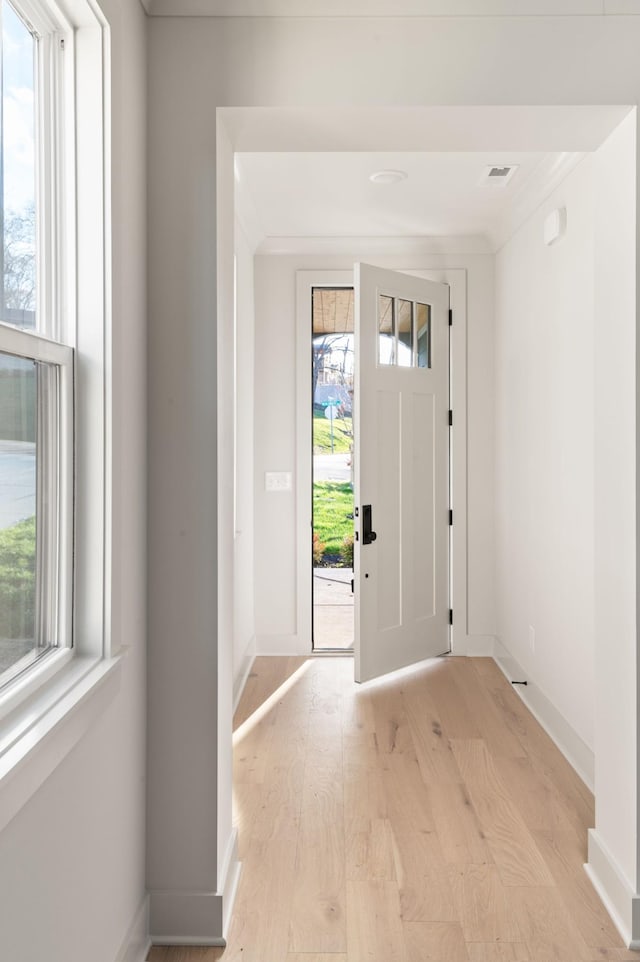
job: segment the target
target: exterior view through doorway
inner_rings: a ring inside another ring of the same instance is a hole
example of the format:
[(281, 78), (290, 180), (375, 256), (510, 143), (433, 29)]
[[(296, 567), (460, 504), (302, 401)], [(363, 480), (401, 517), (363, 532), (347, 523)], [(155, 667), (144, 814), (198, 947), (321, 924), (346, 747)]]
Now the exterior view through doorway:
[(449, 530), (451, 523), (449, 476), (449, 431), (451, 423), (449, 380), (449, 290), (448, 285), (357, 263), (353, 287), (312, 286), (311, 388), (312, 408), (312, 633), (314, 650), (355, 650), (355, 678), (358, 682), (449, 650)]
[(354, 597), (353, 593), (354, 517), (353, 483), (354, 479), (353, 389), (354, 385), (354, 291), (352, 287), (337, 288), (313, 287), (312, 292), (312, 509), (313, 541), (312, 635), (314, 650), (352, 650), (354, 642)]

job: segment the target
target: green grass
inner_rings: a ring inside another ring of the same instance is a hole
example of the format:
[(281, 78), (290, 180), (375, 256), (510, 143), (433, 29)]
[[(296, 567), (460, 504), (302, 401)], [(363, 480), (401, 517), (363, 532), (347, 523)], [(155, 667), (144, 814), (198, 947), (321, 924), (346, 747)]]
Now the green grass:
[(353, 534), (353, 518), (348, 516), (353, 514), (353, 493), (351, 485), (347, 482), (339, 482), (323, 481), (314, 483), (313, 496), (313, 527), (320, 540), (325, 546), (323, 555), (340, 555), (342, 550), (342, 544), (344, 537)]
[[(314, 453), (331, 453), (331, 423), (322, 413), (314, 412), (313, 423), (313, 447)], [(352, 442), (352, 417), (343, 418), (334, 418), (333, 424), (334, 442), (333, 453), (349, 453)]]
[(29, 638), (34, 636), (35, 598), (35, 557), (36, 545), (35, 516), (0, 532), (0, 637), (9, 638)]

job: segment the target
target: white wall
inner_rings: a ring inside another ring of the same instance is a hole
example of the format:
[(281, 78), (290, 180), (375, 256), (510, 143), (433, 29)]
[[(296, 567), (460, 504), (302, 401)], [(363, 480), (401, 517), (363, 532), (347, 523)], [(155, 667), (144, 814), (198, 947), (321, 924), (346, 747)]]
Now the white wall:
[[(145, 326), (146, 302), (145, 241), (146, 160), (145, 139), (146, 71), (145, 15), (137, 0), (100, 0), (111, 29), (113, 124), (112, 131), (113, 371), (113, 522), (113, 585), (111, 617), (113, 649), (126, 646), (120, 691), (105, 713), (0, 834), (0, 956), (13, 962), (31, 962), (45, 957), (53, 962), (115, 962), (139, 911), (141, 916), (133, 938), (144, 937), (145, 863), (144, 859), (145, 767), (145, 449)], [(129, 946), (141, 956), (143, 944)]]
[[(592, 750), (594, 742), (594, 442), (593, 423), (594, 401), (594, 186), (593, 157), (587, 156), (496, 255), (496, 476), (495, 493), (497, 545), (498, 639), (523, 669), (530, 683), (536, 684)], [(559, 206), (567, 209), (567, 233), (551, 247), (544, 245), (543, 229), (546, 216)], [(529, 626), (535, 630), (535, 652), (530, 647)]]
[[(191, 783), (194, 794), (231, 793), (226, 756), (219, 781), (213, 749), (226, 705), (214, 706), (218, 684), (228, 683), (220, 674), (216, 651), (232, 651), (233, 637), (215, 637), (217, 621), (215, 592), (217, 523), (209, 508), (218, 496), (212, 417), (215, 409), (216, 317), (216, 239), (210, 227), (215, 223), (216, 107), (287, 106), (297, 118), (301, 143), (310, 124), (304, 108), (320, 105), (376, 106), (518, 104), (636, 104), (640, 98), (640, 17), (546, 17), (511, 18), (279, 19), (152, 18), (150, 25), (150, 362), (150, 616), (151, 662), (149, 680), (154, 716), (150, 776), (150, 867), (166, 869), (176, 883), (194, 892), (209, 881), (218, 841), (206, 832), (196, 851), (190, 838), (187, 800), (176, 796), (175, 784)], [(614, 701), (617, 681), (637, 676), (635, 628), (629, 648), (601, 693), (604, 714)], [(556, 142), (545, 149), (582, 149), (578, 144), (565, 145), (560, 127)], [(189, 735), (189, 753), (181, 753), (175, 727)], [(178, 857), (185, 873), (176, 878), (171, 855)], [(635, 853), (639, 837), (635, 830), (625, 841)], [(227, 470), (221, 467), (220, 483), (228, 489)], [(331, 49), (331, 70), (326, 69), (326, 50)], [(628, 736), (637, 744), (636, 730)]]
[[(636, 505), (637, 423), (637, 281), (634, 272), (638, 257), (636, 205), (637, 191), (637, 135), (635, 112), (615, 130), (595, 155), (596, 197), (595, 211), (597, 271), (595, 293), (595, 584), (596, 676), (600, 681), (595, 698), (596, 728), (596, 784), (607, 788), (596, 792), (596, 828), (590, 839), (590, 860), (608, 888), (602, 856), (617, 868), (625, 893), (618, 902), (619, 911), (639, 889), (638, 826), (638, 744), (636, 733), (638, 718), (637, 599), (637, 509)], [(633, 928), (629, 912), (622, 920), (627, 931)], [(616, 692), (614, 698), (607, 699), (606, 691)]]
[(233, 661), (234, 693), (238, 692), (255, 650), (254, 581), (254, 434), (254, 279), (253, 250), (240, 223), (236, 222), (236, 301), (235, 376), (236, 380), (235, 427), (235, 456), (236, 462), (234, 554), (234, 644)]
[(467, 271), (467, 321), (468, 511), (468, 634), (494, 635), (493, 532), (492, 502), (486, 493), (491, 491), (493, 475), (493, 411), (492, 388), (493, 345), (493, 255), (483, 254), (413, 254), (371, 257), (357, 250), (348, 255), (262, 255), (255, 258), (256, 361), (255, 376), (255, 544), (255, 607), (258, 650), (272, 653), (287, 652), (290, 637), (299, 635), (300, 650), (311, 650), (305, 626), (298, 626), (296, 599), (297, 574), (295, 489), (290, 493), (265, 492), (264, 471), (289, 471), (296, 477), (296, 420), (298, 404), (305, 403), (296, 394), (296, 290), (296, 270), (351, 270), (356, 260), (370, 261), (378, 266), (411, 270), (461, 268)]

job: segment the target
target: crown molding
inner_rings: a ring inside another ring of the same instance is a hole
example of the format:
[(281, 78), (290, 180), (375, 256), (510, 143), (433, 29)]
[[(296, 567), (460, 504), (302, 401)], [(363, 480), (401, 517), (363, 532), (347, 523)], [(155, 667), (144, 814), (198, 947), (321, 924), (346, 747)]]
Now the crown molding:
[(330, 17), (366, 18), (387, 17), (444, 18), (487, 17), (516, 18), (529, 17), (566, 17), (640, 15), (640, 0), (141, 0), (149, 15), (160, 17), (285, 17), (289, 18)]

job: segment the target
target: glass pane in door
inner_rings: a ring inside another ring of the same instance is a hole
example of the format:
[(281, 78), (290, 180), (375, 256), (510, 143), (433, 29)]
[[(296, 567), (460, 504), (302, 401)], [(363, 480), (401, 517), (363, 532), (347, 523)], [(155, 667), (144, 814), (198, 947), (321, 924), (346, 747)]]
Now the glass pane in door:
[(393, 297), (381, 294), (379, 295), (378, 308), (379, 313), (378, 324), (379, 335), (378, 342), (378, 364), (383, 365), (395, 365), (396, 361), (395, 330), (395, 306)]
[(431, 310), (430, 305), (420, 303), (416, 303), (415, 307), (416, 317), (417, 339), (417, 352), (416, 356), (417, 366), (423, 368), (431, 368)]
[(396, 310), (398, 334), (398, 366), (407, 367), (413, 366), (413, 302), (408, 300), (398, 299), (396, 303)]

